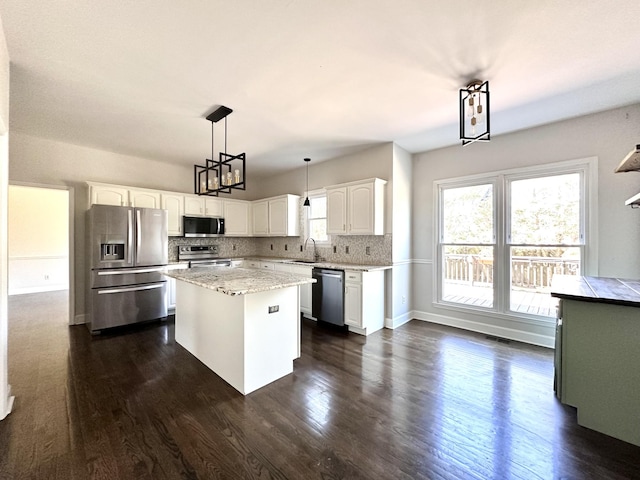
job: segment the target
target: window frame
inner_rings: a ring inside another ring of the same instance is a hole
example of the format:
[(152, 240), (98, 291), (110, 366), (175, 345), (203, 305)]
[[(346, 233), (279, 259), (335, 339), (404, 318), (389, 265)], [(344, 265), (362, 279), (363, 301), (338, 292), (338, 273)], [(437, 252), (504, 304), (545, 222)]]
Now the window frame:
[[(305, 239), (309, 238), (310, 234), (310, 219), (309, 214), (310, 208), (303, 206), (301, 202), (303, 213), (303, 230)], [(327, 193), (325, 189), (318, 189), (307, 192), (307, 195), (310, 200), (317, 198), (323, 198), (324, 196), (326, 202)], [(322, 241), (314, 238), (316, 246), (326, 246), (331, 245), (331, 235), (327, 234), (327, 240)], [(326, 216), (324, 217), (315, 217), (318, 218), (327, 218)], [(305, 200), (301, 200), (302, 203)]]
[[(555, 175), (574, 173), (580, 173), (580, 233), (581, 241), (579, 245), (570, 245), (580, 247), (581, 275), (597, 275), (597, 257), (598, 245), (597, 222), (597, 156), (579, 159), (527, 167), (503, 170), (468, 176), (434, 181), (434, 233), (433, 256), (434, 260), (433, 277), (433, 303), (436, 307), (462, 311), (473, 311), (479, 314), (508, 319), (518, 318), (528, 323), (547, 324), (556, 320), (554, 318), (512, 311), (510, 305), (511, 273), (504, 265), (510, 265), (510, 257), (511, 247), (515, 245), (510, 243), (510, 216), (511, 208), (510, 189), (513, 181)], [(446, 301), (442, 299), (444, 281), (443, 276), (443, 255), (444, 247), (451, 244), (442, 242), (443, 238), (444, 217), (442, 192), (447, 189), (486, 184), (493, 183), (494, 253), (494, 263), (493, 282), (494, 298), (492, 307), (481, 307)]]

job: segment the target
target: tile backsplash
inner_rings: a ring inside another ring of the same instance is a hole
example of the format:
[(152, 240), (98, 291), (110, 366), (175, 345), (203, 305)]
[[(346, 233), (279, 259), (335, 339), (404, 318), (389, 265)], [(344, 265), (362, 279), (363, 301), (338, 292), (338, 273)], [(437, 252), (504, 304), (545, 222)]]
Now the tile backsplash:
[[(305, 249), (305, 237), (265, 237), (257, 238), (235, 237), (197, 238), (169, 237), (169, 262), (178, 260), (178, 245), (218, 245), (220, 257), (246, 257), (251, 256), (276, 257), (313, 260), (313, 241), (308, 241)], [(377, 236), (331, 236), (331, 245), (316, 245), (316, 251), (322, 260), (330, 262), (369, 265), (392, 264), (392, 234)]]

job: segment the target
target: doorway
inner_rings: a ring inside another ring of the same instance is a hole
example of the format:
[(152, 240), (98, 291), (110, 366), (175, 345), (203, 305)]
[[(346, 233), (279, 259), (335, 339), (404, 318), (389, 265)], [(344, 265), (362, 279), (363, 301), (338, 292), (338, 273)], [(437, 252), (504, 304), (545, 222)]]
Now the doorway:
[(41, 185), (11, 184), (8, 191), (8, 292), (11, 302), (28, 303), (44, 297), (55, 298), (57, 302), (67, 305), (66, 316), (69, 324), (73, 324), (73, 291), (70, 287), (72, 278), (72, 258), (71, 254), (72, 236), (71, 196), (69, 189)]

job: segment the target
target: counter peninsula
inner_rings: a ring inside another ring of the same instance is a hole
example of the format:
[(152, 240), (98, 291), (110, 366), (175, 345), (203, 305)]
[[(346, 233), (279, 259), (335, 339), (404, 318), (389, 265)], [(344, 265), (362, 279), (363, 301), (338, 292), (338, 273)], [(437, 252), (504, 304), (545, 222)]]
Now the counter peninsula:
[(293, 372), (293, 359), (300, 357), (300, 333), (299, 286), (316, 281), (296, 274), (230, 267), (171, 270), (165, 276), (176, 278), (176, 299), (175, 332), (176, 341), (237, 390), (245, 395)]
[(552, 280), (551, 295), (560, 299), (556, 345), (556, 393), (562, 403), (576, 407), (578, 424), (636, 445), (640, 446), (640, 281), (614, 278), (560, 275), (555, 275)]

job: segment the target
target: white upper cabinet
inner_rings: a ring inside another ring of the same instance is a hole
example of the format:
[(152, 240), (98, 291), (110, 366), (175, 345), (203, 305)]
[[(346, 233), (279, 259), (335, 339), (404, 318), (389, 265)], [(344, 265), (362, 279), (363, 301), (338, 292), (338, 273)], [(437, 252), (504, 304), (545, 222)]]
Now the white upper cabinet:
[(144, 190), (139, 190), (129, 189), (129, 205), (133, 207), (144, 208), (153, 208), (157, 209), (161, 208), (161, 196), (160, 192), (156, 191)]
[(232, 236), (250, 236), (251, 234), (250, 222), (251, 212), (251, 202), (238, 200), (223, 200), (223, 210), (225, 222), (225, 235)]
[(195, 195), (184, 195), (184, 215), (191, 216), (203, 216), (205, 213), (205, 198)]
[(384, 188), (387, 181), (375, 178), (347, 184), (326, 187), (327, 195), (327, 234), (358, 235), (384, 235)]
[(191, 216), (198, 216), (221, 217), (223, 216), (223, 200), (217, 197), (213, 197), (193, 195), (185, 195), (184, 200), (185, 204), (184, 209), (184, 215)]
[(269, 235), (269, 200), (261, 200), (252, 202), (253, 218), (253, 235), (256, 236), (265, 235)]
[(269, 200), (269, 233), (273, 236), (299, 236), (299, 201), (300, 197), (296, 195), (283, 195), (283, 196), (275, 198)]
[(287, 194), (280, 196), (256, 201), (252, 202), (253, 212), (253, 235), (258, 236), (299, 236), (299, 196)]
[(329, 187), (326, 189), (327, 193), (327, 234), (347, 234), (347, 187)]
[(90, 204), (112, 205), (117, 206), (129, 206), (129, 188), (110, 185), (100, 185), (90, 184)]
[(215, 197), (204, 197), (204, 211), (206, 216), (217, 217), (222, 217), (224, 212), (223, 211), (223, 203), (222, 199)]
[(168, 236), (183, 236), (183, 230), (184, 200), (184, 195), (180, 194), (162, 193), (161, 196), (161, 202), (162, 208), (167, 210), (168, 214)]

